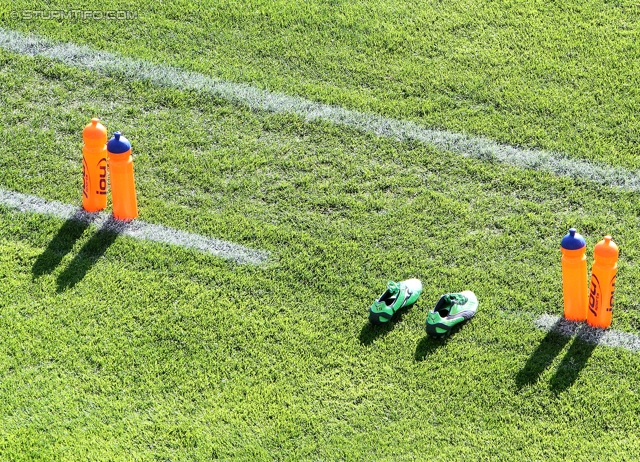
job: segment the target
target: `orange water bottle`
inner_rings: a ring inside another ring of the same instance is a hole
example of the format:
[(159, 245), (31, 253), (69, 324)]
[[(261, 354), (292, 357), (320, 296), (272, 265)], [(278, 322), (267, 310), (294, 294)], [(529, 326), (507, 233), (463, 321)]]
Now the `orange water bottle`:
[(587, 299), (588, 289), (587, 280), (586, 245), (585, 239), (572, 227), (568, 234), (564, 236), (561, 242), (562, 262), (563, 295), (564, 299), (564, 317), (569, 320), (578, 321), (584, 321), (587, 317)]
[(113, 137), (107, 144), (107, 149), (109, 157), (109, 166), (114, 217), (119, 220), (128, 221), (135, 219), (138, 215), (136, 194), (134, 176), (133, 162), (131, 152), (131, 143), (119, 132), (115, 132)]
[(588, 324), (594, 327), (605, 328), (610, 326), (612, 319), (612, 310), (617, 270), (617, 263), (619, 252), (618, 247), (612, 240), (612, 236), (606, 236), (594, 247), (594, 260), (589, 290), (589, 307), (587, 317)]
[(107, 135), (107, 129), (100, 123), (98, 118), (93, 118), (90, 124), (86, 125), (83, 131), (83, 193), (82, 202), (84, 210), (91, 212), (103, 210), (107, 204), (107, 153), (106, 149)]

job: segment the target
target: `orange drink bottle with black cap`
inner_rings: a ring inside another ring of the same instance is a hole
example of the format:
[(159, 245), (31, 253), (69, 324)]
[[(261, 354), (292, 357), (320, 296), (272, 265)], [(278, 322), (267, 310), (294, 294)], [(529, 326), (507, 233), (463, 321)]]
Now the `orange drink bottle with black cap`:
[(107, 129), (100, 123), (98, 118), (93, 118), (89, 124), (84, 127), (83, 134), (83, 193), (82, 202), (84, 210), (91, 212), (96, 212), (106, 208), (107, 202), (107, 152), (106, 148), (107, 138)]
[(587, 306), (588, 282), (586, 255), (586, 240), (572, 227), (561, 241), (562, 263), (562, 272), (564, 307), (564, 317), (569, 320), (578, 321), (583, 321), (587, 319)]
[(617, 263), (619, 252), (618, 246), (614, 243), (611, 236), (607, 235), (601, 241), (597, 243), (594, 249), (594, 260), (589, 288), (589, 298), (587, 318), (587, 323), (594, 327), (607, 328), (611, 325), (612, 317), (612, 310), (616, 279), (617, 271)]
[(134, 219), (138, 216), (138, 211), (134, 176), (133, 161), (131, 153), (131, 143), (119, 132), (115, 132), (113, 136), (107, 144), (113, 211), (114, 219), (125, 221), (130, 221)]

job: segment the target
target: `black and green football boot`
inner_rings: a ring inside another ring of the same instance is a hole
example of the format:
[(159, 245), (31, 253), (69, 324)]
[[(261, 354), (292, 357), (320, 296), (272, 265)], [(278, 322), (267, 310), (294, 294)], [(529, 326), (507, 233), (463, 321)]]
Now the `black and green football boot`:
[(422, 284), (420, 280), (414, 278), (396, 283), (390, 280), (387, 285), (387, 289), (371, 306), (369, 310), (369, 321), (373, 324), (378, 325), (382, 325), (387, 323), (397, 311), (404, 307), (410, 306), (416, 302), (422, 291)]
[(438, 302), (435, 307), (428, 315), (426, 321), (426, 330), (429, 335), (433, 337), (441, 337), (449, 333), (453, 327), (469, 319), (475, 315), (478, 305), (478, 300), (474, 293), (470, 291), (464, 291), (460, 293), (452, 293), (443, 295)]

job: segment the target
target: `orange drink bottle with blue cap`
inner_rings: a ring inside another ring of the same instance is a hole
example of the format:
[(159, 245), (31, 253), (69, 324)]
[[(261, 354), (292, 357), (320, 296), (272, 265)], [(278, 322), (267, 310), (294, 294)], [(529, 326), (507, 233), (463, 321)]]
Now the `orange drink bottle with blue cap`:
[(84, 210), (91, 212), (96, 212), (106, 208), (107, 202), (107, 152), (106, 148), (107, 138), (107, 129), (100, 123), (98, 118), (93, 118), (89, 124), (84, 127), (83, 134), (83, 191), (82, 202)]
[(564, 307), (564, 317), (569, 320), (578, 321), (585, 321), (587, 318), (587, 306), (588, 282), (586, 255), (586, 240), (572, 227), (561, 241), (562, 263), (562, 272)]
[(119, 132), (115, 132), (114, 135), (107, 144), (113, 211), (114, 219), (125, 221), (130, 221), (134, 219), (138, 216), (138, 211), (134, 176), (133, 161), (131, 153), (131, 143)]
[(587, 318), (587, 323), (594, 327), (607, 328), (611, 325), (612, 317), (612, 310), (616, 279), (617, 271), (617, 263), (619, 252), (618, 246), (613, 242), (612, 237), (607, 235), (601, 241), (597, 243), (594, 249), (594, 260), (589, 288), (589, 298)]

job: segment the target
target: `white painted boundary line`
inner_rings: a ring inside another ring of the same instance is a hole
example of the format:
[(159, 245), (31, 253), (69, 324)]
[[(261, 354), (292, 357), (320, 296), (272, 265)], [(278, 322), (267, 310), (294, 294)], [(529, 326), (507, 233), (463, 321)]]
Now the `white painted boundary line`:
[(554, 316), (546, 314), (541, 316), (534, 321), (536, 327), (548, 331), (553, 331), (565, 336), (574, 336), (588, 343), (621, 348), (636, 352), (640, 350), (640, 336), (615, 330), (594, 328), (584, 323), (578, 323), (567, 320), (559, 316)]
[(189, 72), (175, 67), (151, 63), (68, 43), (55, 43), (45, 38), (0, 28), (0, 47), (12, 52), (32, 56), (41, 56), (59, 61), (68, 65), (93, 70), (107, 75), (116, 74), (137, 80), (147, 80), (157, 85), (173, 87), (182, 90), (194, 90), (209, 93), (220, 98), (245, 105), (255, 110), (295, 114), (309, 121), (322, 120), (366, 132), (402, 141), (414, 141), (457, 153), (466, 157), (499, 162), (522, 168), (547, 171), (560, 176), (592, 181), (604, 185), (632, 191), (640, 191), (640, 173), (579, 160), (573, 160), (561, 154), (542, 150), (526, 149), (500, 144), (486, 138), (426, 128), (410, 121), (403, 121), (314, 102), (309, 100), (263, 90), (247, 85), (218, 80), (199, 73)]
[(53, 216), (65, 220), (71, 220), (94, 225), (103, 231), (113, 232), (125, 236), (177, 246), (194, 249), (242, 264), (260, 264), (265, 262), (270, 258), (267, 252), (254, 250), (226, 241), (207, 237), (137, 220), (128, 223), (116, 220), (107, 212), (89, 213), (75, 206), (54, 201), (47, 201), (38, 197), (0, 189), (0, 204), (19, 211)]

